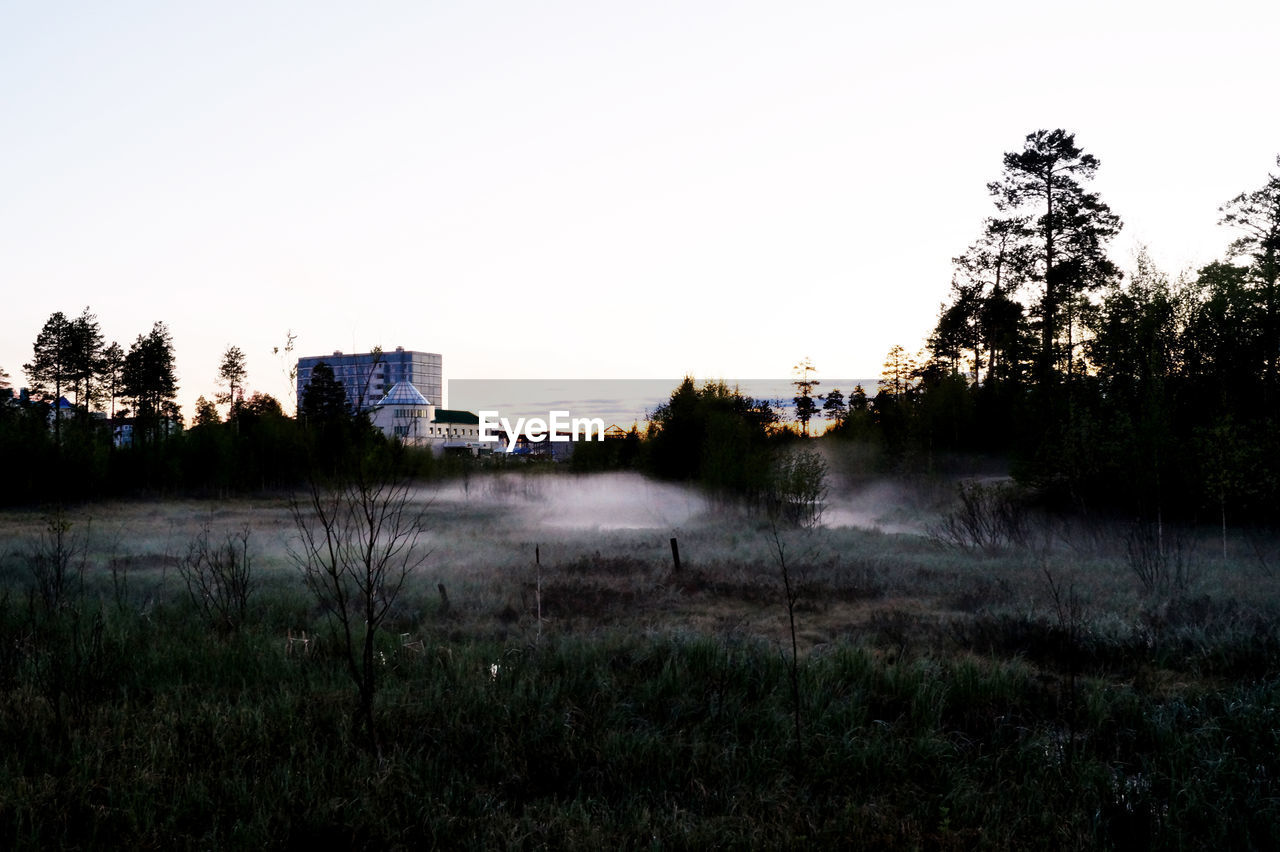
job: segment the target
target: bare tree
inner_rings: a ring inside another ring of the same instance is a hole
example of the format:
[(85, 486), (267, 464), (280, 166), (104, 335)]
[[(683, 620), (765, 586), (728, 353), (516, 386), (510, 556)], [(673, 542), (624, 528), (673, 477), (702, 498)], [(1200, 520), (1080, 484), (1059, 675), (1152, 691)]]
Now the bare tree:
[(788, 564), (785, 546), (775, 521), (771, 521), (772, 542), (773, 552), (779, 565), (779, 577), (782, 583), (783, 600), (787, 613), (791, 644), (791, 656), (787, 665), (793, 708), (794, 736), (794, 754), (798, 763), (803, 754), (802, 709), (796, 618), (796, 609), (802, 590), (793, 566)]
[(45, 518), (46, 528), (39, 541), (27, 554), (27, 562), (34, 582), (33, 586), (35, 593), (47, 612), (56, 612), (66, 608), (82, 595), (84, 574), (88, 563), (88, 531), (78, 537), (71, 533), (72, 524), (59, 506)]
[(210, 542), (211, 527), (206, 523), (199, 534), (189, 545), (187, 555), (179, 561), (178, 568), (193, 602), (208, 624), (224, 635), (233, 633), (244, 624), (247, 614), (249, 597), (253, 590), (252, 563), (249, 548), (250, 529), (247, 525), (240, 532), (226, 535), (224, 543)]
[(304, 497), (293, 499), (291, 506), (299, 541), (290, 553), (318, 604), (337, 621), (340, 647), (358, 694), (358, 703), (352, 722), (357, 732), (362, 727), (373, 750), (378, 749), (372, 708), (378, 684), (378, 666), (375, 646), (376, 632), (387, 617), (410, 576), (424, 564), (429, 554), (420, 547), (424, 527), (424, 507), (414, 507), (409, 482), (384, 471), (372, 471), (360, 465), (356, 470), (327, 486), (313, 482)]

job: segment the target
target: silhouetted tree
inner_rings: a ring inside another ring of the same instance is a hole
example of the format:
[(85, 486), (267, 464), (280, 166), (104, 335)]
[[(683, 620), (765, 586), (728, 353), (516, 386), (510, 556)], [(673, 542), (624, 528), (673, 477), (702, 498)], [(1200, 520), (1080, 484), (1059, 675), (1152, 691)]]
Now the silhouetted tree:
[(882, 375), (879, 381), (877, 397), (891, 397), (897, 400), (903, 399), (914, 384), (914, 377), (918, 369), (916, 361), (899, 345), (894, 345), (887, 355), (883, 366)]
[(99, 371), (98, 380), (105, 400), (109, 400), (109, 416), (114, 420), (116, 413), (116, 401), (121, 397), (123, 388), (123, 371), (125, 355), (124, 351), (118, 343), (114, 341), (103, 350), (98, 366)]
[[(1256, 290), (1265, 365), (1266, 388), (1273, 396), (1277, 386), (1277, 359), (1280, 355), (1280, 294), (1277, 290), (1277, 283), (1280, 278), (1280, 175), (1270, 174), (1264, 186), (1256, 191), (1240, 194), (1219, 209), (1223, 215), (1219, 223), (1235, 229), (1240, 235), (1230, 244), (1229, 255), (1233, 258), (1248, 257), (1250, 284)], [(1276, 163), (1280, 167), (1280, 155)]]
[(213, 425), (219, 423), (219, 416), (214, 404), (202, 395), (197, 398), (195, 406), (195, 411), (193, 421), (193, 425), (197, 427)]
[[(1044, 286), (1038, 308), (1041, 339), (1038, 377), (1043, 387), (1051, 384), (1064, 357), (1069, 370), (1074, 350), (1070, 316), (1062, 317), (1062, 308), (1070, 308), (1073, 295), (1098, 287), (1114, 276), (1117, 270), (1105, 255), (1105, 245), (1119, 230), (1122, 222), (1096, 194), (1086, 191), (1081, 182), (1093, 179), (1100, 162), (1075, 145), (1074, 135), (1058, 129), (1036, 131), (1027, 135), (1022, 151), (1005, 153), (1002, 178), (988, 187), (1002, 213), (1029, 216), (1027, 234), (1034, 234), (1036, 250), (1030, 276)], [(1066, 333), (1065, 349), (1059, 339)]]
[(721, 382), (708, 382), (698, 389), (690, 377), (686, 377), (672, 393), (668, 401), (655, 409), (650, 416), (647, 437), (648, 464), (653, 473), (664, 478), (700, 481), (712, 489), (753, 499), (761, 498), (769, 484), (772, 463), (768, 446), (778, 415), (767, 402), (754, 400)]
[(1021, 319), (1022, 310), (1011, 297), (1024, 286), (1032, 270), (1034, 258), (1033, 234), (1026, 216), (987, 218), (980, 238), (961, 255), (953, 259), (952, 303), (944, 308), (929, 346), (935, 357), (955, 361), (955, 369), (964, 371), (960, 363), (964, 349), (972, 352), (972, 368), (975, 386), (985, 379), (992, 382), (999, 374), (1008, 375), (1008, 368), (1000, 370), (1001, 363), (1010, 357), (1010, 307), (1014, 308), (1014, 318)]
[(1194, 284), (1198, 289), (1180, 345), (1181, 355), (1192, 390), (1202, 403), (1220, 412), (1234, 412), (1247, 418), (1253, 417), (1259, 408), (1258, 381), (1265, 371), (1265, 355), (1262, 351), (1259, 316), (1248, 282), (1248, 271), (1243, 267), (1222, 263), (1211, 263), (1200, 270)]
[(313, 369), (307, 385), (303, 389), (299, 416), (305, 423), (317, 425), (345, 420), (351, 416), (351, 411), (343, 384), (337, 381), (332, 368), (322, 360)]
[(793, 367), (793, 371), (797, 378), (791, 383), (796, 387), (797, 394), (793, 399), (796, 411), (796, 419), (801, 425), (803, 434), (807, 436), (809, 432), (809, 423), (818, 409), (813, 392), (820, 382), (810, 377), (816, 370), (810, 359), (806, 356), (802, 361)]
[(76, 406), (87, 415), (94, 399), (93, 384), (100, 371), (103, 341), (97, 317), (86, 307), (81, 315), (74, 320), (70, 320), (67, 332), (67, 353), (70, 383), (76, 395)]
[(229, 345), (223, 355), (218, 374), (219, 384), (226, 386), (226, 391), (219, 393), (216, 398), (217, 403), (229, 404), (228, 417), (229, 421), (235, 416), (236, 410), (243, 398), (244, 389), (243, 384), (247, 374), (247, 369), (245, 356), (240, 347)]
[(1132, 401), (1170, 377), (1174, 371), (1181, 329), (1178, 323), (1179, 307), (1166, 275), (1156, 267), (1143, 247), (1135, 257), (1135, 268), (1126, 281), (1112, 284), (1090, 319), (1094, 337), (1086, 346), (1090, 361), (1096, 370), (1104, 393), (1118, 401)]
[(61, 445), (61, 418), (58, 406), (64, 388), (71, 383), (73, 376), (71, 336), (71, 323), (61, 311), (52, 314), (43, 326), (34, 343), (32, 361), (24, 365), (32, 392), (45, 397), (52, 402), (54, 413), (55, 444)]
[(247, 415), (258, 418), (269, 417), (284, 417), (283, 408), (279, 401), (268, 393), (255, 392), (250, 398), (242, 403), (242, 409)]
[(175, 400), (178, 387), (174, 367), (173, 345), (167, 328), (163, 322), (156, 322), (148, 335), (139, 335), (126, 356), (122, 372), (123, 396), (132, 402), (135, 419), (135, 439), (140, 445), (155, 440), (163, 433), (167, 435), (167, 420), (181, 418)]
[(847, 407), (849, 412), (862, 411), (866, 411), (868, 407), (868, 399), (865, 390), (861, 384), (857, 384), (848, 397)]
[(911, 427), (911, 396), (919, 369), (915, 360), (899, 345), (894, 345), (886, 356), (876, 395), (871, 403), (874, 421), (891, 457), (899, 457), (908, 445)]
[(824, 417), (833, 423), (837, 423), (843, 419), (846, 413), (845, 398), (842, 392), (838, 388), (834, 388), (825, 395), (823, 403), (823, 411)]

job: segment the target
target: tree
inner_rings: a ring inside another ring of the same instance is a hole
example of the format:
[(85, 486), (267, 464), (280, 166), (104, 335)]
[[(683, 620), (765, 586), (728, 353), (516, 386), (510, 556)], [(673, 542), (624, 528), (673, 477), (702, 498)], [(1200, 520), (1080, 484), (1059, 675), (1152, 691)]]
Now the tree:
[(282, 373), (287, 380), (290, 397), (294, 396), (297, 376), (297, 361), (293, 356), (297, 336), (291, 329), (286, 331), (285, 345), (281, 346), (274, 346), (271, 353), (279, 359)]
[(424, 564), (429, 554), (418, 547), (425, 531), (424, 507), (414, 506), (409, 482), (395, 477), (388, 469), (358, 465), (351, 474), (325, 487), (313, 482), (305, 497), (293, 499), (291, 507), (299, 539), (290, 554), (317, 602), (337, 623), (340, 650), (357, 691), (357, 704), (353, 716), (353, 729), (365, 733), (372, 751), (378, 750), (373, 708), (380, 666), (376, 657), (376, 634), (394, 606), (409, 577)]
[(181, 418), (175, 400), (178, 387), (174, 370), (174, 355), (172, 342), (167, 327), (161, 322), (156, 322), (148, 335), (139, 335), (126, 356), (122, 371), (123, 396), (132, 401), (135, 417), (135, 434), (141, 443), (157, 440), (162, 433), (167, 433), (167, 420)]
[(214, 404), (202, 395), (197, 398), (195, 406), (195, 413), (193, 425), (197, 427), (213, 425), (219, 423), (219, 418), (218, 413)]
[(42, 328), (34, 344), (32, 361), (24, 365), (33, 392), (51, 399), (55, 414), (54, 419), (55, 443), (61, 446), (61, 418), (58, 406), (64, 388), (72, 380), (71, 351), (71, 324), (60, 310), (51, 315)]
[(838, 422), (842, 420), (846, 412), (845, 403), (845, 398), (842, 392), (838, 389), (833, 388), (825, 397), (822, 409), (825, 418), (833, 422)]
[(1109, 288), (1092, 317), (1093, 337), (1086, 348), (1105, 391), (1114, 399), (1135, 401), (1140, 393), (1173, 374), (1180, 330), (1178, 326), (1178, 306), (1166, 275), (1157, 268), (1144, 247), (1137, 252), (1134, 269), (1124, 287), (1118, 282)]
[(220, 392), (215, 399), (220, 404), (229, 404), (228, 419), (233, 419), (238, 405), (242, 402), (244, 390), (243, 386), (247, 373), (245, 354), (238, 347), (229, 345), (223, 355), (218, 374), (219, 383), (227, 388), (225, 392)]
[(1209, 426), (1197, 430), (1196, 439), (1204, 487), (1210, 497), (1217, 502), (1220, 516), (1222, 557), (1227, 559), (1227, 498), (1235, 497), (1246, 480), (1244, 472), (1248, 465), (1247, 442), (1242, 439), (1229, 413)]
[(904, 398), (914, 383), (914, 377), (918, 369), (916, 361), (899, 345), (894, 345), (886, 356), (878, 386), (878, 396), (889, 397), (899, 400)]
[[(1276, 292), (1280, 275), (1280, 175), (1270, 174), (1265, 185), (1254, 192), (1242, 193), (1221, 207), (1222, 218), (1219, 223), (1233, 228), (1240, 234), (1231, 244), (1229, 254), (1234, 259), (1245, 257), (1250, 259), (1249, 273), (1260, 307), (1260, 325), (1265, 363), (1266, 389), (1273, 395), (1277, 386), (1277, 359), (1280, 355), (1280, 293)], [(1280, 155), (1276, 163), (1280, 167)]]
[[(1055, 380), (1060, 361), (1065, 357), (1069, 372), (1074, 355), (1071, 308), (1073, 296), (1102, 285), (1116, 274), (1115, 266), (1106, 258), (1105, 245), (1120, 229), (1121, 221), (1095, 193), (1087, 192), (1081, 182), (1093, 179), (1100, 162), (1076, 146), (1073, 134), (1060, 129), (1036, 131), (1026, 136), (1023, 151), (1005, 153), (1002, 179), (987, 185), (1001, 213), (1027, 215), (1036, 250), (1030, 275), (1044, 286), (1038, 309), (1041, 335), (1038, 376), (1043, 387)], [(1065, 321), (1060, 312), (1065, 307), (1069, 311)], [(1064, 348), (1060, 340), (1065, 330), (1067, 338)]]
[(980, 375), (982, 344), (980, 329), (979, 294), (974, 288), (963, 285), (953, 278), (952, 287), (956, 299), (950, 306), (943, 306), (933, 333), (927, 341), (927, 347), (935, 359), (946, 363), (950, 371), (958, 373), (965, 372), (964, 356), (965, 350), (973, 351), (972, 367), (977, 384)]
[(691, 377), (686, 377), (667, 400), (650, 414), (647, 438), (648, 463), (652, 472), (663, 478), (695, 480), (716, 491), (750, 500), (763, 498), (771, 476), (770, 435), (779, 418), (767, 401), (753, 399), (719, 381), (711, 381), (698, 388)]
[(255, 392), (249, 399), (241, 403), (241, 411), (249, 416), (256, 418), (274, 417), (279, 418), (284, 418), (283, 406), (277, 399), (269, 394), (259, 392)]
[(83, 413), (88, 414), (94, 398), (93, 384), (100, 371), (100, 364), (102, 356), (103, 339), (97, 318), (86, 305), (81, 315), (74, 320), (69, 321), (67, 339), (67, 354), (70, 383), (76, 395), (76, 403)]
[(7, 389), (11, 387), (9, 380), (12, 377), (0, 366), (0, 389)]
[(868, 408), (868, 400), (865, 390), (861, 384), (857, 384), (854, 389), (850, 394), (847, 403), (849, 412), (855, 412), (866, 411)]
[(1265, 370), (1265, 357), (1261, 340), (1258, 306), (1254, 302), (1248, 280), (1248, 270), (1241, 266), (1214, 262), (1199, 270), (1195, 284), (1199, 291), (1183, 334), (1180, 348), (1186, 372), (1203, 398), (1211, 401), (1217, 411), (1240, 413), (1251, 418), (1259, 405), (1258, 380)]
[(122, 347), (115, 340), (103, 350), (98, 365), (99, 372), (98, 381), (105, 399), (109, 399), (109, 406), (110, 417), (114, 420), (116, 412), (116, 400), (121, 397), (123, 388), (123, 371), (125, 355)]
[(1022, 308), (1012, 301), (1012, 296), (1025, 285), (1034, 261), (1033, 236), (1027, 215), (987, 218), (980, 238), (952, 262), (955, 268), (952, 284), (955, 302), (944, 310), (929, 346), (936, 356), (953, 358), (958, 369), (962, 348), (973, 351), (974, 385), (982, 383), (985, 351), (987, 382), (1009, 374), (1009, 368), (1003, 364), (1010, 358), (1014, 335), (1010, 334), (1011, 314), (1015, 325), (1022, 315)]
[(381, 346), (373, 346), (370, 351), (372, 359), (368, 367), (368, 372), (353, 403), (353, 412), (358, 415), (366, 415), (367, 407), (373, 400), (371, 393), (373, 382), (379, 368), (383, 362), (383, 352)]
[(805, 357), (802, 361), (793, 367), (793, 371), (798, 378), (791, 383), (796, 387), (797, 393), (793, 400), (796, 410), (796, 418), (802, 427), (803, 434), (807, 436), (809, 432), (809, 422), (818, 409), (813, 393), (814, 388), (818, 386), (820, 382), (809, 377), (816, 369), (809, 358)]
[(351, 412), (344, 387), (336, 378), (332, 368), (322, 360), (313, 368), (307, 385), (303, 390), (299, 415), (307, 423), (317, 425), (341, 421), (350, 417)]

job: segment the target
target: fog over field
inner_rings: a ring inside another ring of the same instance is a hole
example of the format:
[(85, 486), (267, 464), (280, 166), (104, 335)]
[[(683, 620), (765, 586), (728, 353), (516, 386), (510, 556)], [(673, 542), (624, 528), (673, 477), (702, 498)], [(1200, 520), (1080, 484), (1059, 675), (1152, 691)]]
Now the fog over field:
[[(690, 526), (713, 525), (745, 520), (742, 511), (714, 500), (694, 486), (656, 480), (629, 471), (572, 476), (527, 476), (519, 474), (495, 474), (452, 483), (424, 494), (423, 499), (436, 501), (440, 508), (453, 505), (465, 510), (498, 510), (514, 528), (522, 526), (532, 532), (546, 528), (572, 530), (678, 529)], [(889, 480), (854, 482), (839, 481), (828, 490), (820, 523), (824, 527), (857, 527), (891, 532), (925, 532), (923, 522), (906, 523), (903, 510), (919, 500), (920, 496)]]
[[(958, 544), (941, 531), (955, 507), (958, 476), (896, 479), (866, 476), (854, 460), (828, 456), (829, 482), (819, 524), (810, 529), (775, 525), (764, 515), (686, 484), (658, 481), (629, 471), (575, 475), (556, 471), (485, 472), (413, 487), (408, 510), (421, 513), (420, 552), (427, 556), (406, 588), (405, 617), (433, 625), (439, 584), (448, 589), (455, 629), (460, 618), (480, 634), (523, 636), (539, 627), (532, 589), (543, 583), (543, 629), (581, 629), (609, 625), (719, 632), (740, 630), (778, 638), (785, 616), (779, 583), (779, 544), (804, 591), (801, 641), (812, 646), (867, 632), (909, 616), (924, 635), (982, 612), (992, 617), (1055, 618), (1054, 589), (1072, 588), (1093, 621), (1131, 637), (1140, 634), (1150, 603), (1140, 572), (1144, 556), (1132, 525), (1117, 521), (1051, 518), (1028, 509), (1022, 540), (983, 548)], [(288, 495), (226, 500), (121, 500), (65, 509), (72, 546), (85, 549), (85, 577), (107, 589), (113, 564), (129, 573), (132, 594), (141, 602), (183, 593), (177, 567), (206, 526), (214, 542), (248, 528), (253, 568), (265, 587), (304, 593), (296, 562), (297, 526)], [(1271, 536), (1232, 530), (1225, 555), (1216, 529), (1167, 526), (1163, 532), (1163, 570), (1178, 572), (1176, 593), (1186, 600), (1210, 594), (1232, 600), (1229, 606), (1269, 611), (1280, 596), (1280, 548)], [(0, 513), (0, 559), (16, 582), (29, 580), (25, 566), (47, 536), (48, 512), (28, 510)], [(992, 485), (1008, 482), (1000, 470), (970, 468), (967, 479)], [(314, 629), (324, 620), (319, 612), (297, 616), (295, 627)], [(682, 570), (674, 573), (670, 539), (678, 540)]]

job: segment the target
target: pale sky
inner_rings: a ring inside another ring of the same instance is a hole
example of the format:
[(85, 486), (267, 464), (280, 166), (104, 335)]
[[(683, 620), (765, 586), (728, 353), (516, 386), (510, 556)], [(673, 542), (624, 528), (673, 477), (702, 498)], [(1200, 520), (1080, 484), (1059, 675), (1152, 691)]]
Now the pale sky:
[(1125, 268), (1138, 241), (1170, 275), (1221, 257), (1231, 235), (1216, 224), (1221, 203), (1263, 184), (1280, 148), (1279, 4), (1259, 2), (908, 3), (582, 2), (33, 2), (0, 1), (0, 282), (3, 290), (0, 364), (20, 386), (40, 327), (52, 312), (96, 311), (107, 339), (127, 345), (161, 319), (173, 332), (183, 407), (216, 391), (217, 362), (228, 343), (248, 353), (249, 387), (292, 401), (284, 366), (270, 354), (294, 330), (299, 356), (400, 346), (442, 354), (447, 378), (783, 377), (807, 354), (823, 376), (876, 376), (890, 346), (920, 347), (950, 286), (951, 258), (965, 250), (992, 209), (985, 187), (1029, 131), (1062, 126), (1103, 163), (1093, 187), (1126, 222), (1111, 254)]

